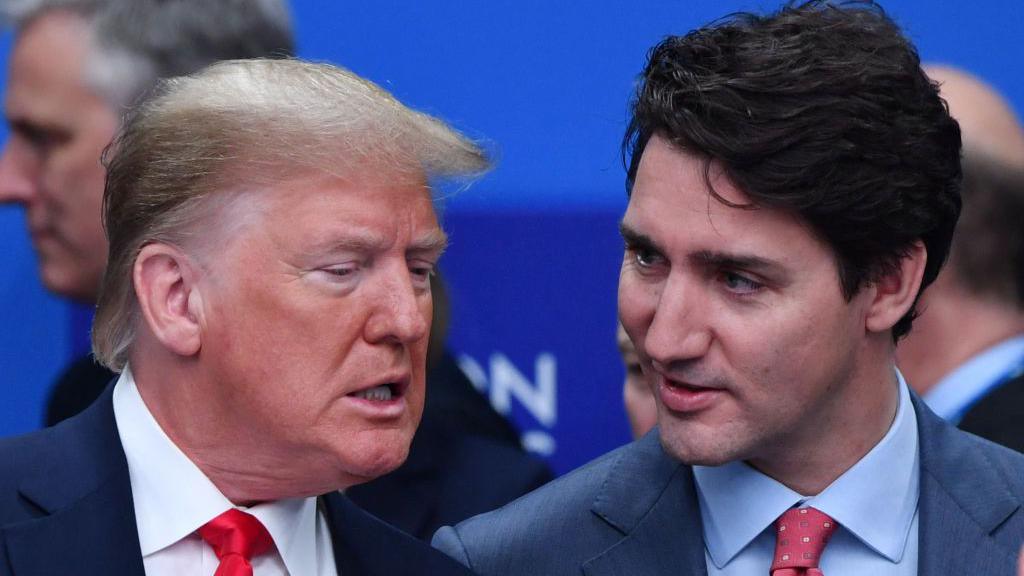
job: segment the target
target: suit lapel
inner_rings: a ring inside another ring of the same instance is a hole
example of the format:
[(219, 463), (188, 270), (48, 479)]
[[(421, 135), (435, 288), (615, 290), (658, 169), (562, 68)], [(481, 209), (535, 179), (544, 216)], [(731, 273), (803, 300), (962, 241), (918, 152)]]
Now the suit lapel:
[(19, 490), (22, 500), (39, 512), (40, 517), (8, 526), (2, 531), (7, 555), (15, 574), (144, 575), (127, 465), (115, 424), (112, 405), (112, 385), (84, 414), (43, 433), (33, 472), (27, 475)]
[(594, 513), (623, 534), (623, 538), (601, 553), (583, 564), (583, 572), (588, 576), (607, 576), (630, 574), (641, 576), (672, 575), (687, 575), (706, 576), (706, 564), (699, 508), (691, 469), (666, 455), (661, 449), (656, 428), (636, 445), (637, 449), (624, 452), (622, 458), (612, 467), (592, 508)]
[(919, 574), (926, 576), (960, 574), (1012, 575), (1019, 542), (1002, 542), (994, 534), (997, 529), (1015, 515), (1021, 514), (1019, 503), (996, 468), (967, 436), (951, 427), (936, 416), (914, 395), (920, 434), (921, 478), (919, 509)]

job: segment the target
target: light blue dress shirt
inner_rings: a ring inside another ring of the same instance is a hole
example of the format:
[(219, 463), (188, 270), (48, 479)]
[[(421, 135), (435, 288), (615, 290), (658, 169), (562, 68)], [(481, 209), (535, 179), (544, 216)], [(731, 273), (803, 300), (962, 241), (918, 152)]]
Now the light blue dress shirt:
[(984, 396), (994, 387), (1004, 382), (1024, 367), (1024, 334), (1002, 342), (976, 355), (945, 376), (930, 390), (923, 396), (923, 400), (936, 414), (955, 425), (959, 423), (970, 407)]
[(836, 520), (840, 525), (822, 554), (820, 568), (826, 576), (917, 576), (918, 553), (919, 454), (917, 421), (905, 380), (899, 375), (899, 405), (892, 425), (880, 442), (860, 460), (817, 496), (805, 497), (742, 462), (734, 462), (718, 467), (695, 466), (694, 471), (703, 525), (708, 576), (768, 576), (775, 548), (774, 520), (792, 506), (813, 506)]

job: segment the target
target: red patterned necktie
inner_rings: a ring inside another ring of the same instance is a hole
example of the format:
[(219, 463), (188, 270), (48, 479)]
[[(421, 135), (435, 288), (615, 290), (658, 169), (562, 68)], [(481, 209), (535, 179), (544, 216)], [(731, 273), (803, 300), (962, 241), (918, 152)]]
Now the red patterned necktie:
[(273, 546), (272, 537), (259, 520), (251, 515), (236, 509), (230, 509), (199, 528), (198, 533), (213, 549), (220, 562), (214, 576), (253, 576), (253, 569), (250, 561), (253, 557), (266, 552)]
[(824, 576), (818, 566), (821, 554), (832, 535), (838, 527), (835, 521), (814, 507), (788, 509), (775, 523), (777, 537), (775, 553), (770, 572), (770, 576)]

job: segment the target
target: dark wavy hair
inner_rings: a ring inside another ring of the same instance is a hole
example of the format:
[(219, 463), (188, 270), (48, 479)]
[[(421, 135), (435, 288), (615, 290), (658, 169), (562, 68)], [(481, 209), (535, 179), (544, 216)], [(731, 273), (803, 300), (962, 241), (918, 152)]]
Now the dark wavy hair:
[[(805, 220), (835, 253), (842, 292), (848, 300), (863, 286), (893, 270), (918, 239), (926, 246), (927, 260), (921, 291), (935, 279), (947, 255), (960, 208), (960, 132), (933, 82), (922, 72), (917, 51), (879, 5), (869, 1), (830, 2), (815, 0), (785, 6), (771, 15), (736, 13), (682, 36), (669, 36), (651, 50), (632, 105), (632, 116), (622, 147), (628, 172), (627, 189), (631, 193), (642, 153), (654, 133), (680, 147), (720, 164), (753, 205), (788, 210)], [(908, 333), (916, 315), (916, 303), (893, 328), (894, 340)], [(728, 203), (709, 187), (717, 200)]]

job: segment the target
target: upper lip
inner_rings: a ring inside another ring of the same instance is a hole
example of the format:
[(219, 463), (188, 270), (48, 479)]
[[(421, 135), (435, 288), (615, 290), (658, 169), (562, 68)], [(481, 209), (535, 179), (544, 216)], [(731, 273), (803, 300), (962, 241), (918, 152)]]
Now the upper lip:
[(411, 373), (408, 371), (395, 371), (375, 379), (369, 383), (349, 392), (349, 394), (355, 394), (361, 392), (383, 385), (388, 385), (392, 390), (393, 395), (398, 396), (403, 395), (408, 388), (411, 381)]
[(696, 383), (691, 381), (683, 380), (657, 372), (658, 378), (668, 385), (681, 386), (692, 388), (710, 390), (721, 390), (722, 386), (703, 384), (705, 383)]

